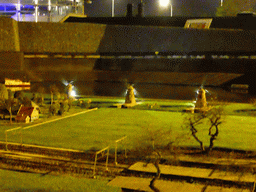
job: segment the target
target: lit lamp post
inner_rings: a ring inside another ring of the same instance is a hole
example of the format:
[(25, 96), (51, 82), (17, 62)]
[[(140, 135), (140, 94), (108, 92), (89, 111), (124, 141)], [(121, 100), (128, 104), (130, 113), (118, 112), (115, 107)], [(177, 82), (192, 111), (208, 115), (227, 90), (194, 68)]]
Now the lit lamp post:
[(114, 0), (112, 0), (112, 17), (114, 17)]
[(35, 22), (38, 22), (38, 0), (35, 0)]
[(160, 0), (160, 6), (165, 7), (167, 7), (169, 4), (170, 8), (170, 15), (172, 18), (173, 14), (173, 11), (172, 4), (170, 0)]

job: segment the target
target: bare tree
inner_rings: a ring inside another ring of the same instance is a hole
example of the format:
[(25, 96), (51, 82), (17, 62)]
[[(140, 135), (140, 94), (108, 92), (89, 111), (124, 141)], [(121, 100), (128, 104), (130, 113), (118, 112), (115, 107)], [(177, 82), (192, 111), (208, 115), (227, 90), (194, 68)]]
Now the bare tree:
[(13, 98), (10, 98), (6, 100), (5, 103), (5, 107), (8, 111), (10, 116), (10, 123), (12, 123), (12, 117), (13, 117), (12, 113), (12, 109), (13, 107), (16, 103)]
[[(212, 107), (209, 111), (201, 111), (198, 113), (192, 114), (185, 118), (185, 120), (184, 124), (187, 129), (189, 129), (192, 136), (200, 145), (200, 148), (203, 153), (208, 153), (212, 150), (214, 146), (214, 142), (218, 136), (219, 134), (219, 126), (223, 121), (223, 110), (224, 110), (223, 106)], [(209, 146), (206, 150), (203, 140), (199, 138), (198, 134), (196, 134), (204, 129), (208, 129), (209, 142)]]
[(59, 91), (58, 87), (54, 84), (50, 86), (51, 100), (51, 106), (53, 103), (54, 97), (54, 93), (56, 96), (59, 92)]
[(166, 147), (167, 146), (172, 143), (172, 139), (173, 137), (170, 129), (166, 131), (163, 130), (163, 128), (159, 129), (153, 129), (151, 124), (151, 126), (143, 127), (143, 131), (142, 135), (139, 135), (133, 142), (133, 150), (131, 151), (131, 155), (145, 162), (145, 166), (152, 162), (156, 169), (157, 170), (156, 175), (151, 181), (149, 185), (152, 190), (156, 192), (159, 192), (159, 190), (155, 185), (155, 181), (160, 178), (161, 174), (161, 171), (159, 165), (160, 161), (162, 157), (162, 153), (165, 151)]
[(35, 97), (35, 102), (41, 106), (45, 105), (44, 104), (44, 100), (45, 88), (43, 86), (39, 86), (37, 90), (36, 89), (37, 94), (35, 94), (36, 98)]

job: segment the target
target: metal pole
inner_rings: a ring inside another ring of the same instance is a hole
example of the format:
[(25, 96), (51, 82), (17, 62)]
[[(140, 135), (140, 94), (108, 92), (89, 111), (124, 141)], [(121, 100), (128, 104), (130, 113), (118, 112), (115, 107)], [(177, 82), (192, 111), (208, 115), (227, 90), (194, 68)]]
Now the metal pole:
[(8, 151), (8, 149), (7, 144), (8, 146), (7, 137), (7, 131), (5, 131), (5, 135), (6, 147), (6, 151)]
[(48, 0), (48, 22), (51, 22), (51, 0)]
[(106, 162), (106, 170), (108, 170), (108, 166), (107, 168), (108, 164), (109, 152), (109, 147), (108, 149)]
[(112, 17), (114, 17), (114, 0), (112, 0)]
[(223, 0), (221, 0), (221, 6), (223, 6)]
[(38, 0), (35, 0), (35, 22), (38, 22)]
[[(123, 137), (115, 141), (116, 145), (115, 146), (115, 163), (114, 161), (115, 165), (119, 164), (117, 162), (117, 143), (121, 141), (122, 141), (128, 137), (126, 136)], [(126, 153), (126, 148), (125, 150), (125, 155)]]
[(93, 175), (95, 175), (96, 164), (97, 160), (97, 153), (96, 153), (94, 166)]
[(173, 8), (171, 3), (170, 5), (170, 15), (172, 18), (173, 14)]
[(16, 11), (17, 17), (17, 21), (21, 20), (20, 19), (20, 8), (21, 4), (20, 6), (20, 0), (18, 0), (17, 3)]
[(117, 165), (117, 143), (116, 141), (115, 150), (115, 165)]

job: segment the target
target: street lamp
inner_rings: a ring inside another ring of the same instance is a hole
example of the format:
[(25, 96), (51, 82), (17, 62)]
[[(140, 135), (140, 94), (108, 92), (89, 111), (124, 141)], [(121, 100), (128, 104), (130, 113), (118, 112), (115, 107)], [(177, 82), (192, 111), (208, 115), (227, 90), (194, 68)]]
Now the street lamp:
[(173, 14), (173, 11), (172, 4), (170, 0), (160, 0), (160, 6), (165, 7), (167, 7), (169, 4), (170, 8), (170, 15), (172, 18)]
[(112, 0), (112, 17), (114, 17), (114, 0)]

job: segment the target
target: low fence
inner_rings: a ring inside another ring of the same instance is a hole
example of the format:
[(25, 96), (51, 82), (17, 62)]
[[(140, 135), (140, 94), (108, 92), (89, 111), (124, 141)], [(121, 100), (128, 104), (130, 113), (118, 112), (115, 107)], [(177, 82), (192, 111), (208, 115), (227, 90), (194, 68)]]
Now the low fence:
[[(103, 149), (96, 152), (95, 155), (95, 160), (94, 164), (93, 175), (95, 175), (97, 160), (102, 158), (106, 156), (106, 170), (108, 170), (108, 169), (107, 165), (108, 167), (109, 152), (109, 146), (105, 148), (103, 148)], [(98, 156), (98, 155), (100, 155), (99, 159)]]
[[(119, 143), (125, 140), (126, 138), (127, 140), (127, 136), (125, 136), (117, 140), (115, 140), (115, 159), (114, 164), (117, 165), (118, 164), (117, 160), (117, 156), (118, 144)], [(124, 150), (125, 150), (125, 159), (127, 156), (127, 152), (126, 148), (127, 150), (126, 146)]]
[[(0, 142), (0, 148), (4, 149), (7, 151), (11, 151), (22, 152), (41, 155), (42, 155), (65, 158), (70, 159), (82, 160), (86, 160), (93, 161), (94, 158), (93, 176), (96, 172), (97, 161), (103, 158), (106, 158), (106, 170), (108, 170), (109, 156), (110, 146), (104, 148), (94, 153), (90, 153), (88, 152), (70, 149), (59, 148), (40, 146), (35, 145), (23, 144), (23, 136), (22, 131), (26, 129), (33, 127), (37, 125), (30, 125), (32, 126), (22, 127), (18, 127), (6, 130), (5, 133), (5, 142)], [(127, 138), (127, 136), (125, 136), (121, 138), (114, 141), (114, 146), (115, 150), (114, 155), (114, 165), (118, 165), (117, 159), (118, 157), (118, 148), (122, 142), (123, 143)], [(16, 143), (8, 142), (8, 135), (12, 132), (18, 135), (19, 137), (20, 135), (20, 143)], [(124, 150), (125, 157), (127, 157), (127, 148), (125, 145)]]

